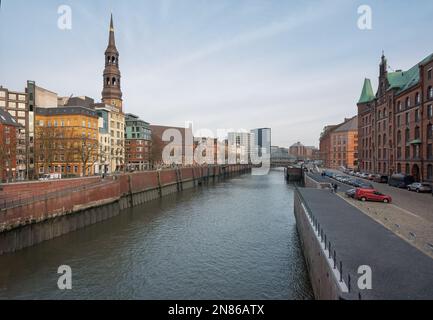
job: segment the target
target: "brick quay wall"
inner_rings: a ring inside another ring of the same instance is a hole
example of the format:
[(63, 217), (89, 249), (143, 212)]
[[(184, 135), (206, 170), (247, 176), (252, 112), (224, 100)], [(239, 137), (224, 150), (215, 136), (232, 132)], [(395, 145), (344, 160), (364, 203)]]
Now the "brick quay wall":
[(37, 182), (9, 185), (3, 187), (2, 195), (10, 198), (14, 193), (17, 198), (21, 193), (27, 195), (27, 200), (0, 208), (0, 255), (13, 252), (46, 241), (87, 226), (110, 218), (119, 214), (122, 210), (151, 201), (169, 194), (196, 187), (206, 182), (216, 182), (220, 179), (249, 172), (252, 167), (245, 165), (228, 165), (224, 166), (194, 167), (133, 173), (109, 177), (102, 181), (99, 177), (69, 180), (72, 184), (65, 180), (45, 182)]

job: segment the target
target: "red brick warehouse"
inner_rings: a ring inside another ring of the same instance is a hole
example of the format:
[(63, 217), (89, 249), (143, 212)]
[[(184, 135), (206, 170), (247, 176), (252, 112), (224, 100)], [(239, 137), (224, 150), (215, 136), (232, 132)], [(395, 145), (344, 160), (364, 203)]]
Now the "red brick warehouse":
[(374, 95), (370, 80), (366, 78), (358, 106), (359, 126), (359, 154), (360, 170), (371, 173), (387, 174), (402, 173), (414, 176), (417, 181), (426, 181), (433, 182), (433, 131), (432, 127), (433, 121), (433, 81), (432, 77), (433, 61), (433, 53), (407, 71), (398, 70), (394, 72), (388, 72), (387, 60), (383, 54), (380, 65), (379, 84), (377, 93)]

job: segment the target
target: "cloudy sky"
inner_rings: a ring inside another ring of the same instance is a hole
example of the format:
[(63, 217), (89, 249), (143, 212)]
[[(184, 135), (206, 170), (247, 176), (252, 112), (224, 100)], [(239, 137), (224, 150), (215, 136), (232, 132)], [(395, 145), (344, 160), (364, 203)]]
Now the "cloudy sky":
[[(370, 77), (376, 87), (380, 56), (383, 49), (392, 69), (407, 69), (432, 52), (431, 31), (433, 27), (433, 0), (402, 1), (392, 0), (332, 1), (250, 0), (133, 0), (117, 1), (101, 0), (45, 1), (3, 0), (0, 15), (0, 84), (12, 90), (24, 90), (26, 80), (34, 80), (41, 86), (64, 95), (87, 95), (99, 100), (102, 88), (103, 54), (107, 44), (110, 11), (114, 14), (117, 46), (120, 52), (125, 111), (137, 114), (145, 120), (157, 124), (182, 126), (187, 121), (193, 121), (195, 129), (206, 128), (215, 131), (219, 128), (246, 129), (270, 126), (273, 130), (273, 145), (288, 146), (300, 140), (307, 145), (318, 145), (318, 138), (323, 127), (328, 124), (339, 123), (345, 118), (356, 114), (356, 104), (365, 77)], [(370, 5), (373, 15), (373, 30), (360, 30), (357, 25), (359, 5)], [(72, 8), (72, 30), (58, 29), (58, 7), (65, 4)]]

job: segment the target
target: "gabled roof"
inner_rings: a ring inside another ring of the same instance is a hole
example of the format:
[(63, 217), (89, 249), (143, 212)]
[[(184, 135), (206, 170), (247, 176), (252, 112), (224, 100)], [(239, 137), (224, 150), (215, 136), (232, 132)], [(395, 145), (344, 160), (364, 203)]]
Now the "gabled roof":
[(342, 132), (353, 131), (357, 131), (358, 129), (358, 116), (354, 116), (353, 118), (349, 119), (344, 122), (333, 131), (335, 132)]
[(387, 79), (390, 85), (389, 89), (397, 89), (397, 94), (410, 88), (418, 84), (420, 80), (420, 66), (427, 63), (433, 59), (433, 54), (430, 55), (414, 66), (407, 71), (403, 71), (391, 72), (387, 74)]
[(373, 101), (375, 98), (370, 79), (365, 79), (360, 99), (359, 98), (358, 104), (367, 103)]
[(10, 126), (14, 126), (19, 127), (23, 125), (18, 124), (14, 118), (10, 115), (10, 113), (1, 108), (0, 109), (0, 123), (6, 125)]

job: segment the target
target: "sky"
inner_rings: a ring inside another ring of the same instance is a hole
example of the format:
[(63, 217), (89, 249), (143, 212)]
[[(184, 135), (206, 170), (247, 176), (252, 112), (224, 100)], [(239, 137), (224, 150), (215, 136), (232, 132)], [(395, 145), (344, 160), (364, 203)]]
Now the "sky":
[[(216, 134), (217, 129), (251, 129), (265, 127), (272, 127), (272, 144), (286, 147), (299, 141), (307, 145), (318, 145), (320, 134), (324, 126), (338, 123), (357, 114), (356, 104), (360, 95), (364, 78), (371, 78), (376, 89), (381, 54), (384, 50), (391, 69), (408, 69), (433, 52), (431, 33), (433, 29), (433, 0), (373, 0), (352, 1), (348, 0), (299, 1), (283, 0), (92, 0), (54, 1), (2, 0), (0, 15), (0, 85), (11, 90), (24, 90), (27, 80), (34, 80), (38, 85), (57, 93), (61, 96), (86, 95), (100, 101), (103, 80), (104, 54), (107, 45), (110, 12), (114, 15), (116, 42), (119, 51), (125, 112), (136, 114), (152, 124), (182, 126), (188, 121), (193, 121), (195, 130), (208, 129)], [(372, 29), (364, 30), (358, 29), (358, 7), (366, 4), (372, 9)], [(62, 4), (71, 7), (71, 29), (62, 30), (58, 26), (59, 15), (58, 10)]]

